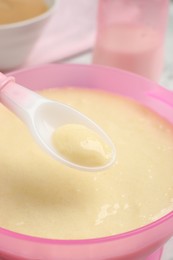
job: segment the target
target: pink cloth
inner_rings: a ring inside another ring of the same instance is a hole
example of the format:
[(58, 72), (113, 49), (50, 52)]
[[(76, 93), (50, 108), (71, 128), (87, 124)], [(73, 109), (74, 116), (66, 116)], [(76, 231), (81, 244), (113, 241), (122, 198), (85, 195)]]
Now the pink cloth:
[(43, 63), (54, 62), (59, 60), (64, 59), (77, 54), (91, 48), (93, 46), (94, 40), (95, 27), (97, 4), (97, 0), (76, 0), (74, 5), (74, 1), (68, 0), (57, 0), (57, 5), (56, 10), (54, 14), (44, 29), (41, 36), (36, 44), (32, 50), (26, 63), (24, 67), (41, 64)]

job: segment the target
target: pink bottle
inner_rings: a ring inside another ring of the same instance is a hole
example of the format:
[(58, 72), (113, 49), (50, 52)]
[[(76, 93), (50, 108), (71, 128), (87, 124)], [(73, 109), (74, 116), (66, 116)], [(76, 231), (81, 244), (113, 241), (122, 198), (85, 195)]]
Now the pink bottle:
[(139, 74), (153, 80), (158, 81), (162, 72), (164, 48), (164, 42), (166, 25), (168, 14), (168, 0), (99, 0), (98, 25), (97, 34), (93, 57), (93, 61), (94, 63), (117, 67), (126, 70)]
[[(150, 224), (132, 231), (116, 235), (96, 239), (70, 240), (64, 240), (40, 238), (24, 235), (7, 230), (0, 227), (0, 260), (160, 260), (163, 245), (173, 234), (173, 211), (156, 221)], [(120, 95), (129, 97), (150, 108), (173, 124), (173, 93), (161, 87), (156, 83), (136, 75), (116, 69), (99, 67), (98, 66), (76, 65), (65, 64), (63, 65), (54, 64), (50, 65), (46, 65), (36, 68), (14, 72), (10, 74), (15, 77), (18, 84), (24, 85), (33, 90), (37, 90), (56, 87), (71, 86), (77, 86), (81, 88), (87, 88), (104, 90)]]

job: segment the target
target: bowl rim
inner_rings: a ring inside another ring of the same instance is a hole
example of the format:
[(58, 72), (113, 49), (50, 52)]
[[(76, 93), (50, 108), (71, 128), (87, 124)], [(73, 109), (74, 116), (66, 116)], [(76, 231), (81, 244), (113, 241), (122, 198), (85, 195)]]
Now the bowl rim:
[(6, 30), (15, 29), (23, 27), (34, 24), (35, 23), (39, 22), (45, 19), (51, 15), (54, 11), (57, 4), (58, 0), (53, 0), (53, 2), (51, 6), (44, 12), (39, 15), (35, 16), (31, 18), (28, 18), (28, 19), (13, 23), (4, 24), (0, 24), (0, 32)]
[(139, 228), (135, 229), (122, 233), (109, 236), (101, 237), (97, 238), (79, 239), (66, 239), (68, 240), (62, 239), (55, 239), (39, 237), (28, 235), (23, 234), (8, 230), (9, 229), (1, 228), (0, 226), (0, 234), (7, 236), (14, 239), (23, 240), (27, 242), (32, 242), (41, 244), (54, 245), (82, 245), (95, 244), (99, 244), (107, 242), (112, 242), (117, 240), (126, 239), (133, 236), (133, 237), (137, 235), (157, 227), (158, 226), (167, 220), (171, 218), (173, 218), (173, 211), (171, 211), (171, 212), (157, 220), (153, 222)]
[[(96, 238), (80, 239), (55, 239), (39, 237), (24, 234), (15, 232), (4, 228), (0, 227), (0, 236), (1, 234), (14, 239), (24, 240), (24, 241), (42, 244), (53, 245), (82, 245), (95, 244), (99, 244), (107, 242), (112, 242), (117, 240), (126, 239), (130, 237), (139, 235), (140, 234), (148, 231), (155, 228), (171, 218), (173, 218), (173, 209), (172, 211), (168, 213), (156, 220), (148, 224), (143, 226), (126, 232), (120, 233), (114, 235)], [(89, 69), (100, 70), (102, 69), (112, 71), (110, 70), (115, 71), (115, 70), (121, 73), (121, 74), (125, 74), (130, 76), (135, 77), (141, 80), (152, 83), (154, 85), (161, 86), (157, 83), (153, 82), (150, 80), (139, 75), (126, 71), (117, 68), (113, 68), (105, 66), (86, 64), (65, 64), (47, 63), (49, 64), (38, 65), (33, 67), (20, 69), (9, 72), (7, 75), (16, 75), (24, 72), (31, 71), (41, 70), (43, 69), (59, 67), (59, 68), (63, 67), (67, 68), (72, 67), (80, 68), (81, 67)]]

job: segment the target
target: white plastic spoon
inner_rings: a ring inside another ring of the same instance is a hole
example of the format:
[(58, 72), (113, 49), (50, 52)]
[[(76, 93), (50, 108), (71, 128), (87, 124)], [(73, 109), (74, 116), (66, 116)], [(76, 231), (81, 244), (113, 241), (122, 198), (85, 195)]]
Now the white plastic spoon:
[[(28, 89), (16, 83), (13, 77), (8, 77), (1, 73), (0, 74), (0, 101), (8, 108), (20, 118), (29, 128), (32, 134), (39, 145), (43, 148), (52, 156), (57, 160), (69, 166), (80, 170), (93, 171), (99, 171), (103, 170), (107, 168), (113, 164), (115, 160), (115, 149), (114, 145), (111, 140), (105, 132), (95, 123), (84, 115), (79, 112), (71, 107), (61, 103), (47, 99)], [(84, 165), (79, 165), (68, 160), (59, 153), (55, 148), (52, 143), (52, 135), (55, 130), (59, 127), (67, 124), (81, 124), (93, 130), (101, 136), (105, 143), (109, 145), (111, 149), (111, 153), (110, 160), (104, 165), (93, 167), (89, 167)]]

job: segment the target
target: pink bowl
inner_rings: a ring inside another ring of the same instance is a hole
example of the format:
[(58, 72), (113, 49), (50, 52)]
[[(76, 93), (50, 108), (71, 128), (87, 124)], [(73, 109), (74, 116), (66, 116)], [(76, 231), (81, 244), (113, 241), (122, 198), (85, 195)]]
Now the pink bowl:
[[(124, 260), (148, 259), (146, 260), (156, 259), (160, 259), (161, 252), (161, 248), (166, 241), (173, 235), (173, 211), (160, 219), (146, 226), (132, 231), (118, 235), (96, 239), (78, 240), (60, 240), (39, 238), (23, 235), (0, 228), (0, 259), (6, 259), (15, 260), (24, 259), (29, 260), (33, 259), (52, 260)], [(47, 88), (69, 86), (73, 85), (84, 88), (89, 88), (102, 89), (119, 94), (124, 96), (128, 96), (149, 107), (173, 123), (173, 94), (169, 91), (162, 88), (155, 83), (141, 77), (120, 70), (95, 66), (77, 65), (61, 65), (53, 64), (27, 70), (16, 71), (10, 74), (15, 76), (18, 83), (34, 90)]]

